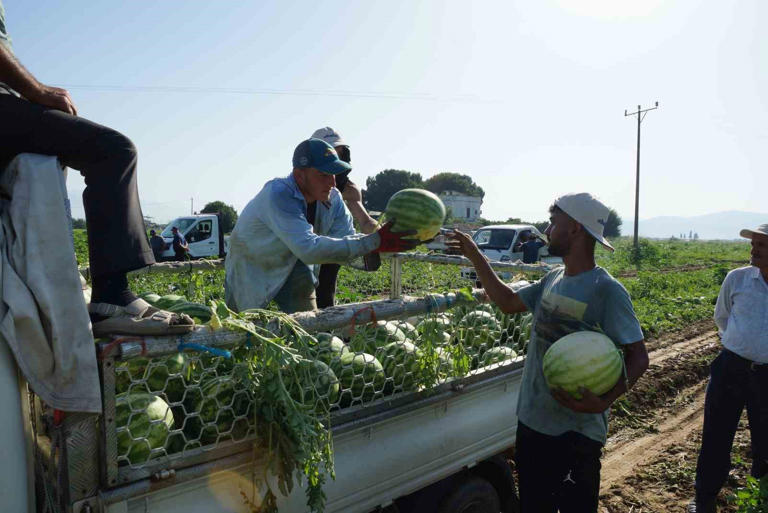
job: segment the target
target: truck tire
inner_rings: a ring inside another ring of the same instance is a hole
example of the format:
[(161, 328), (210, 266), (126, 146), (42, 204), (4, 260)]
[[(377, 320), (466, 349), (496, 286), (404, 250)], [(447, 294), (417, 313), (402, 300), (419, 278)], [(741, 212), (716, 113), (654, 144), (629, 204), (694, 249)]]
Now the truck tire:
[(438, 508), (437, 513), (498, 513), (501, 509), (499, 496), (493, 485), (486, 480), (480, 477), (474, 476), (460, 482), (457, 487), (442, 499)]

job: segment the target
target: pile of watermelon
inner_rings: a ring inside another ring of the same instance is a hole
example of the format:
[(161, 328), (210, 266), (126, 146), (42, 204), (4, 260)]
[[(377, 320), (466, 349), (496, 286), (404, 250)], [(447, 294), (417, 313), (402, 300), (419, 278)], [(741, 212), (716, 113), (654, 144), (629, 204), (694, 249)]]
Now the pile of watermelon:
[[(306, 351), (298, 362), (285, 367), (283, 378), (294, 401), (321, 415), (340, 409), (369, 403), (396, 394), (429, 388), (450, 378), (463, 376), (486, 367), (508, 364), (523, 353), (530, 333), (530, 315), (506, 315), (490, 305), (475, 304), (455, 308), (452, 312), (396, 321), (381, 321), (348, 329), (341, 333), (318, 333), (302, 341)], [(156, 457), (228, 440), (238, 441), (255, 434), (253, 403), (245, 381), (247, 362), (238, 357), (235, 348), (235, 358), (227, 359), (206, 353), (186, 352), (162, 358), (136, 358), (116, 365), (117, 420), (120, 464), (138, 465)], [(212, 314), (209, 307), (188, 302), (181, 296), (148, 296), (144, 299), (160, 308), (186, 312), (201, 321)]]

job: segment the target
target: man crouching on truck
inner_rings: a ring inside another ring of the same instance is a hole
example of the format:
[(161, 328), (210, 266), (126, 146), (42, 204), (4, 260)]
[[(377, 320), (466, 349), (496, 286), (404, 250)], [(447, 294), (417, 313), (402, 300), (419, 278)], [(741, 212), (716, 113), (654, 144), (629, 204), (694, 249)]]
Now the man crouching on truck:
[[(597, 242), (614, 251), (603, 235), (604, 220), (608, 218), (609, 209), (589, 193), (566, 194), (556, 200), (550, 210), (550, 224), (545, 233), (549, 240), (549, 254), (563, 257), (565, 266), (555, 268), (538, 281), (515, 291), (506, 286), (497, 276), (470, 237), (460, 232), (451, 235), (450, 244), (471, 260), (489, 298), (507, 313), (531, 311), (534, 316), (517, 410), (518, 420), (515, 460), (519, 475), (519, 489), (522, 513), (597, 512), (600, 477), (600, 455), (606, 440), (608, 411), (612, 403), (632, 386), (648, 367), (648, 358), (641, 329), (628, 294), (624, 287), (603, 269), (595, 265), (594, 251)], [(582, 388), (583, 399), (577, 400), (561, 389), (549, 389), (543, 374), (542, 359), (547, 349), (556, 341), (567, 334), (581, 330), (602, 331), (623, 348), (627, 379), (621, 379), (612, 389), (600, 397)]]
[[(297, 145), (293, 157), (293, 172), (289, 177), (272, 179), (245, 207), (230, 236), (230, 247), (226, 262), (226, 303), (235, 311), (265, 307), (273, 298), (281, 310), (290, 313), (317, 309), (315, 288), (317, 280), (314, 270), (315, 264), (332, 263), (343, 263), (372, 252), (396, 252), (413, 249), (420, 241), (405, 238), (414, 232), (390, 233), (391, 222), (369, 235), (355, 234), (352, 217), (335, 185), (335, 175), (349, 171), (351, 166), (340, 159), (334, 148), (323, 140), (311, 138)], [(317, 208), (308, 212), (307, 205), (317, 201)]]

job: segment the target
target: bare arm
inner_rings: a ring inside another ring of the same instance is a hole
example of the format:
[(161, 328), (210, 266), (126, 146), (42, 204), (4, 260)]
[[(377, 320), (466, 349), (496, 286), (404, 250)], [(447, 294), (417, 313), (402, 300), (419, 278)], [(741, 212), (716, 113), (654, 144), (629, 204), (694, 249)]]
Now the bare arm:
[(527, 311), (527, 307), (516, 293), (507, 286), (494, 272), (485, 256), (481, 252), (469, 235), (459, 231), (448, 234), (448, 246), (459, 251), (471, 261), (488, 297), (505, 313), (515, 313)]
[(59, 110), (73, 115), (77, 114), (75, 106), (68, 92), (64, 89), (48, 86), (41, 83), (18, 61), (8, 48), (0, 43), (0, 80), (19, 92), (23, 97), (32, 102)]
[(559, 403), (575, 411), (585, 413), (601, 413), (610, 407), (612, 403), (631, 388), (647, 369), (649, 365), (649, 357), (643, 340), (623, 346), (626, 371), (626, 381), (623, 375), (612, 389), (600, 396), (595, 395), (585, 388), (581, 388), (582, 399), (576, 399), (563, 389), (553, 389), (552, 394)]
[(362, 194), (359, 188), (352, 182), (347, 182), (343, 192), (342, 196), (353, 217), (359, 225), (362, 232), (366, 234), (370, 234), (375, 232), (378, 226), (376, 221), (370, 216), (364, 207), (362, 201)]

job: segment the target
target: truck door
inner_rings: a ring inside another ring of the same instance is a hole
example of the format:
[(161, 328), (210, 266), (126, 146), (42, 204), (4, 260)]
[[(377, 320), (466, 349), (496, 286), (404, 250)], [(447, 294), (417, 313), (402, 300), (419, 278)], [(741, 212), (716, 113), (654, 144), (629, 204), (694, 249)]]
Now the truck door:
[(214, 237), (214, 228), (212, 219), (203, 219), (194, 224), (185, 235), (185, 237), (189, 245), (189, 250), (190, 256), (197, 258), (213, 256), (218, 256), (218, 237)]

